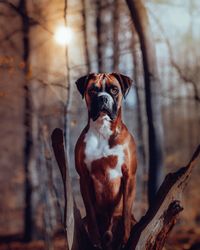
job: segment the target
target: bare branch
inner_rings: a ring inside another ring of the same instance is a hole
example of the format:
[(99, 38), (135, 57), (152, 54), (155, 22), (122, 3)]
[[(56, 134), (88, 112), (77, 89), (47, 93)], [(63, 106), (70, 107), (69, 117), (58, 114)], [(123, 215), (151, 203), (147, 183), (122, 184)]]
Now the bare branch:
[(159, 19), (156, 17), (154, 13), (149, 10), (149, 11), (154, 19), (156, 20), (156, 23), (160, 30), (163, 36), (163, 38), (167, 46), (169, 54), (170, 63), (174, 68), (178, 74), (179, 76), (184, 82), (192, 85), (194, 93), (194, 99), (198, 102), (200, 102), (200, 97), (198, 91), (197, 83), (191, 78), (186, 74), (185, 73), (181, 68), (176, 62), (174, 58), (173, 59), (173, 54), (171, 45), (169, 41), (169, 40), (165, 34), (165, 32), (161, 24), (160, 23)]
[(3, 38), (0, 40), (0, 43), (4, 42), (10, 39), (12, 36), (21, 31), (20, 29), (17, 29), (13, 31), (8, 34)]
[(8, 1), (0, 1), (0, 4), (2, 4), (6, 5), (15, 12), (23, 18), (27, 18), (26, 19), (29, 24), (29, 26), (33, 26), (38, 25), (41, 27), (50, 34), (53, 35), (54, 35), (54, 33), (48, 29), (47, 28), (47, 27), (37, 20), (32, 17), (28, 16), (26, 12), (25, 14), (21, 9), (19, 4), (19, 6), (17, 6), (12, 3)]

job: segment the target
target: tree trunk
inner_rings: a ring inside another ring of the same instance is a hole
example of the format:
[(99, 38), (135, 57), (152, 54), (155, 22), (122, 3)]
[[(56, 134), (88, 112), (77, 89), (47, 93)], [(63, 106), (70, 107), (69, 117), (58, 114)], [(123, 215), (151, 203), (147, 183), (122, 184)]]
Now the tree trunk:
[(119, 12), (120, 14), (119, 7), (119, 0), (115, 0), (114, 2), (113, 11), (113, 70), (114, 72), (118, 72), (119, 68), (119, 37), (118, 38), (119, 32)]
[(138, 54), (137, 51), (138, 36), (136, 32), (135, 28), (133, 28), (133, 39), (132, 46), (133, 64), (134, 66), (133, 79), (136, 89), (135, 87), (137, 103), (137, 116), (138, 128), (137, 133), (138, 131), (139, 145), (139, 154), (141, 155), (143, 167), (144, 169), (145, 165), (146, 159), (144, 141), (144, 128), (142, 116), (142, 98), (140, 94), (139, 78), (140, 72), (139, 73), (140, 67), (140, 59)]
[(140, 201), (143, 202), (146, 200), (146, 180), (144, 180), (144, 176), (148, 175), (147, 174), (147, 162), (145, 148), (145, 133), (146, 127), (144, 122), (143, 121), (143, 111), (144, 109), (142, 104), (144, 99), (144, 95), (143, 92), (140, 87), (141, 86), (140, 81), (140, 71), (141, 67), (140, 58), (140, 54), (138, 53), (139, 45), (138, 47), (139, 41), (138, 36), (136, 31), (134, 27), (133, 26), (132, 41), (132, 50), (133, 68), (134, 66), (133, 75), (133, 79), (135, 87), (136, 97), (137, 105), (136, 103), (137, 124), (137, 138), (138, 158), (139, 166), (137, 171), (138, 177), (138, 181), (139, 187), (137, 187), (137, 191), (140, 195)]
[(83, 24), (83, 33), (84, 45), (85, 55), (85, 59), (87, 67), (87, 73), (89, 74), (91, 71), (91, 66), (89, 54), (88, 45), (88, 41), (87, 37), (88, 39), (87, 32), (87, 26), (86, 11), (86, 0), (81, 0), (82, 6), (83, 10), (82, 8)]
[[(69, 115), (71, 99), (71, 88), (70, 75), (69, 58), (69, 52), (68, 45), (66, 45), (65, 48), (66, 69), (66, 76), (67, 88), (67, 92), (66, 105), (64, 105), (64, 132), (65, 142), (67, 157), (68, 158), (69, 148), (69, 139), (68, 141), (69, 135)], [(68, 5), (68, 1), (66, 0), (64, 0), (64, 21), (65, 27), (68, 27), (67, 13)], [(68, 159), (67, 158), (67, 160), (68, 163)]]
[(156, 57), (153, 38), (150, 30), (148, 16), (142, 0), (126, 0), (129, 9), (131, 14), (132, 19), (139, 37), (141, 47), (143, 62), (144, 73), (145, 91), (146, 107), (148, 126), (148, 141), (149, 163), (149, 170), (148, 193), (149, 202), (151, 205), (154, 201), (156, 192), (161, 182), (163, 165), (163, 137), (161, 109), (161, 104), (159, 95), (159, 91), (161, 87), (160, 82), (158, 77)]
[(24, 157), (25, 179), (25, 208), (24, 219), (25, 223), (24, 230), (24, 237), (27, 242), (31, 239), (32, 230), (31, 209), (31, 185), (29, 173), (29, 167), (31, 158), (32, 142), (32, 112), (31, 93), (29, 85), (30, 69), (29, 61), (30, 45), (29, 34), (30, 36), (30, 28), (28, 16), (27, 11), (27, 4), (26, 0), (21, 0), (19, 3), (18, 10), (21, 17), (22, 24), (23, 44), (23, 49), (24, 51), (23, 56), (24, 66), (25, 64), (24, 71), (25, 80), (24, 91), (24, 124), (25, 134), (24, 153)]
[[(62, 145), (63, 143), (62, 155), (63, 157), (59, 163), (59, 167), (62, 175), (64, 186), (65, 203), (64, 218), (64, 225), (68, 242), (68, 248), (71, 249), (73, 244), (74, 228), (74, 219), (73, 212), (74, 208), (71, 183), (69, 176), (69, 121), (70, 117), (69, 115), (71, 100), (71, 83), (70, 78), (69, 57), (69, 52), (68, 47), (66, 44), (65, 51), (66, 63), (67, 85), (67, 91), (68, 89), (66, 104), (64, 108), (64, 135), (65, 141), (62, 141), (60, 136), (57, 138), (61, 140), (58, 142)], [(68, 26), (67, 17), (68, 1), (64, 0), (64, 22), (66, 27)], [(66, 150), (64, 152), (64, 142)], [(65, 172), (63, 172), (64, 170), (65, 168)]]
[(100, 0), (96, 0), (96, 28), (97, 44), (97, 56), (98, 68), (98, 72), (102, 72), (103, 59), (102, 56), (102, 48), (101, 37), (102, 31), (101, 14), (102, 10), (101, 9), (101, 2)]

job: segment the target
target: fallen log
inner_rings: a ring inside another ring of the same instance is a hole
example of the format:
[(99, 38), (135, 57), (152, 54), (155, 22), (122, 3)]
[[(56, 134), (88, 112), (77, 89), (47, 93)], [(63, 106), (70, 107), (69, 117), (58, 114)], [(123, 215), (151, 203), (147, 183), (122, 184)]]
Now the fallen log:
[[(165, 243), (168, 235), (175, 224), (179, 213), (183, 210), (182, 203), (182, 194), (185, 187), (191, 174), (191, 172), (197, 161), (200, 154), (200, 145), (199, 145), (188, 164), (177, 171), (173, 173), (169, 173), (165, 178), (157, 193), (154, 204), (151, 205), (146, 213), (137, 224), (134, 225), (131, 231), (129, 239), (123, 250), (161, 250)], [(63, 133), (61, 129), (55, 129), (52, 134), (52, 144), (54, 152), (62, 177), (65, 193), (65, 219), (64, 223), (68, 241), (70, 240), (70, 244), (68, 242), (67, 249), (80, 250), (95, 250), (91, 243), (85, 230), (83, 221), (80, 216), (80, 212), (76, 206), (73, 196), (70, 181), (69, 171), (67, 167), (63, 139)], [(68, 221), (70, 217), (74, 224), (74, 226), (69, 226), (71, 225)]]

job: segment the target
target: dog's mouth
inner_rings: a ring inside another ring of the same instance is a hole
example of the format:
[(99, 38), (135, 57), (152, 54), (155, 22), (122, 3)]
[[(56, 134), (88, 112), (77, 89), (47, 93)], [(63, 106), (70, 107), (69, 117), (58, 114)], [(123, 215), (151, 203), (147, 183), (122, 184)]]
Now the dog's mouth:
[(114, 120), (117, 114), (117, 103), (113, 101), (114, 102), (110, 102), (109, 100), (110, 99), (105, 96), (101, 95), (102, 96), (97, 96), (97, 97), (92, 99), (91, 105), (90, 116), (92, 119), (94, 121), (98, 119), (100, 115), (108, 115), (111, 120)]
[(111, 120), (114, 120), (116, 116), (116, 113), (112, 111), (105, 107), (103, 107), (97, 111), (96, 112), (91, 114), (92, 120), (95, 121), (102, 115), (108, 115)]

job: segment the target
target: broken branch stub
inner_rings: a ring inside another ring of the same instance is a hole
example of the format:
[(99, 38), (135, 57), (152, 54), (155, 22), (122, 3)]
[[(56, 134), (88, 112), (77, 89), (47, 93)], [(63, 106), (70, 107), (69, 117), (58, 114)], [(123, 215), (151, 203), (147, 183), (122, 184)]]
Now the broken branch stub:
[(56, 128), (53, 132), (51, 136), (52, 144), (53, 149), (56, 160), (58, 164), (59, 168), (61, 174), (64, 187), (64, 197), (65, 201), (64, 218), (64, 223), (66, 223), (66, 214), (67, 210), (66, 209), (67, 201), (67, 197), (66, 180), (66, 172), (67, 168), (66, 164), (65, 153), (63, 137), (63, 133), (61, 129)]
[(90, 242), (81, 218), (80, 212), (76, 205), (75, 201), (73, 197), (68, 165), (66, 159), (66, 154), (64, 144), (64, 138), (63, 131), (57, 127), (53, 132), (51, 137), (52, 141), (52, 145), (56, 160), (58, 164), (61, 174), (64, 187), (64, 197), (65, 203), (64, 214), (64, 225), (66, 233), (67, 239), (67, 243), (66, 250), (95, 250)]
[(74, 203), (73, 199), (71, 183), (69, 174), (69, 170), (67, 167), (66, 154), (64, 144), (63, 136), (63, 132), (61, 129), (57, 128), (53, 131), (51, 138), (52, 140), (52, 146), (54, 151), (55, 157), (59, 167), (61, 174), (63, 182), (64, 188), (64, 198), (65, 202), (64, 215), (64, 225), (66, 233), (69, 249), (73, 248), (72, 247), (73, 242), (74, 238)]

